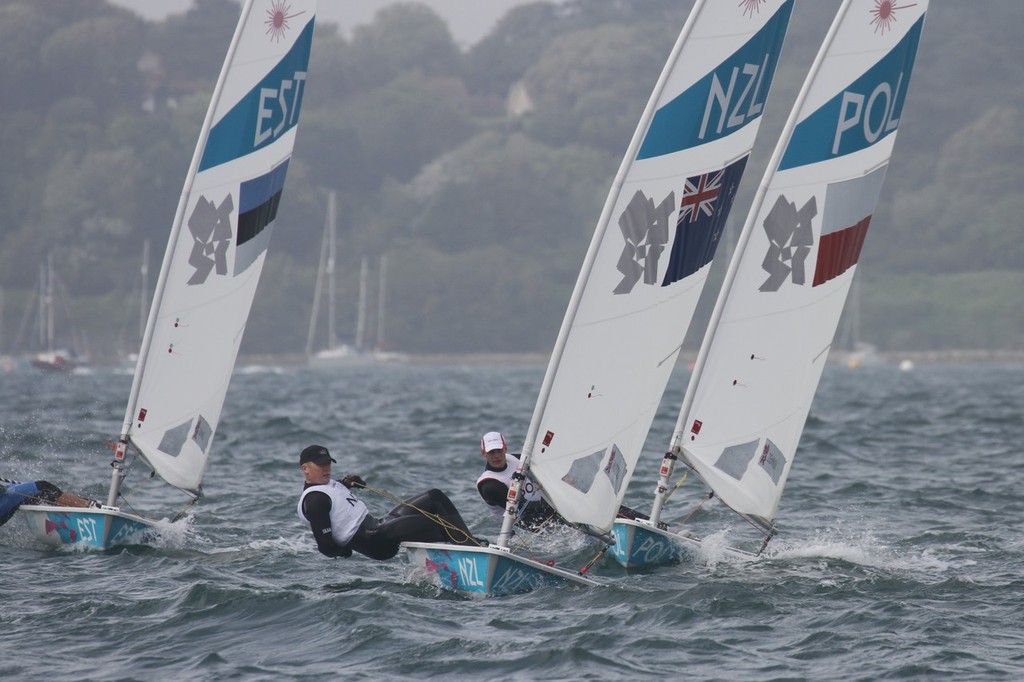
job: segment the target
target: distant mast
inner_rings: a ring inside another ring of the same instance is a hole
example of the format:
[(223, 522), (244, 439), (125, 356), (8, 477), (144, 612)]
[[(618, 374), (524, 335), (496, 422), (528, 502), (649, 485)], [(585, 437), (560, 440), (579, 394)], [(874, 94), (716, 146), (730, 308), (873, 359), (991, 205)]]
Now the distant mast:
[(384, 350), (385, 346), (384, 326), (385, 312), (386, 274), (387, 254), (381, 254), (379, 262), (378, 306), (377, 323), (376, 346), (378, 350)]
[(361, 259), (359, 283), (359, 292), (357, 318), (356, 327), (355, 346), (357, 351), (361, 352), (365, 350), (366, 323), (367, 290), (368, 274), (368, 260), (365, 256)]
[(327, 348), (333, 348), (337, 346), (337, 339), (335, 319), (336, 301), (335, 269), (336, 263), (336, 192), (332, 189), (328, 198), (328, 209), (327, 218), (329, 227), (327, 260), (325, 274), (328, 287), (328, 335)]

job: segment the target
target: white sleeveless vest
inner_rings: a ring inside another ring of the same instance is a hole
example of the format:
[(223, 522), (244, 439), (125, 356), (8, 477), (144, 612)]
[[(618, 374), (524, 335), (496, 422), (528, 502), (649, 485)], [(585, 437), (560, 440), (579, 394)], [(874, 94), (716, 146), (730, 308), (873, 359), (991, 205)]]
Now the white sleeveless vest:
[(353, 496), (350, 490), (339, 481), (331, 480), (328, 484), (311, 486), (303, 491), (299, 499), (297, 510), (301, 520), (308, 523), (302, 509), (303, 501), (307, 494), (316, 491), (326, 493), (331, 499), (330, 519), (331, 523), (332, 536), (336, 543), (342, 546), (347, 545), (359, 528), (362, 522), (368, 514), (368, 509), (364, 503)]
[[(503, 483), (508, 487), (511, 488), (514, 473), (518, 468), (520, 464), (520, 459), (510, 454), (506, 454), (506, 468), (502, 471), (494, 471), (490, 469), (485, 469), (483, 473), (477, 478), (477, 487), (482, 482), (486, 480), (497, 480)], [(528, 476), (524, 479), (521, 489), (523, 494), (523, 498), (528, 502), (536, 501), (542, 498), (538, 488)]]

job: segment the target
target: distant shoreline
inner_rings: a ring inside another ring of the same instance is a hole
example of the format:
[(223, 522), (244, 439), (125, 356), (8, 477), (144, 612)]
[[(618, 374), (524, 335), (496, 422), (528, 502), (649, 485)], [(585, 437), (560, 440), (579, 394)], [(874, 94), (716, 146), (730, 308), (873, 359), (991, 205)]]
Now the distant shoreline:
[[(831, 366), (899, 366), (908, 362), (915, 366), (938, 365), (1024, 365), (1024, 350), (947, 349), (924, 351), (878, 351), (868, 356), (861, 356), (857, 362), (851, 362), (852, 354), (835, 351), (828, 357)], [(545, 353), (440, 353), (436, 354), (408, 355), (403, 361), (380, 363), (375, 366), (439, 366), (447, 365), (484, 367), (491, 366), (517, 366), (545, 368), (550, 357)], [(244, 354), (239, 356), (237, 367), (265, 366), (294, 367), (310, 366), (307, 357), (302, 354)], [(23, 358), (0, 355), (0, 373), (20, 368), (31, 369)], [(133, 368), (115, 358), (94, 358), (87, 365), (94, 367), (122, 367), (129, 371)], [(679, 358), (679, 364), (692, 365), (696, 358), (696, 351), (684, 351)], [(352, 366), (374, 366), (373, 362), (363, 365), (357, 363)]]
[[(1001, 364), (1024, 365), (1024, 350), (947, 349), (924, 351), (877, 351), (873, 361), (862, 364), (889, 365), (898, 366), (901, 362), (909, 361), (917, 365), (958, 364)], [(410, 354), (405, 362), (395, 364), (418, 365), (517, 366), (546, 366), (549, 358), (548, 353), (439, 353), (418, 355)], [(238, 365), (280, 365), (291, 366), (308, 364), (305, 356), (300, 354), (285, 355), (241, 355)], [(696, 359), (697, 351), (685, 351), (680, 354), (679, 362), (691, 365)], [(846, 364), (839, 352), (834, 350), (829, 360), (830, 364), (840, 365)]]

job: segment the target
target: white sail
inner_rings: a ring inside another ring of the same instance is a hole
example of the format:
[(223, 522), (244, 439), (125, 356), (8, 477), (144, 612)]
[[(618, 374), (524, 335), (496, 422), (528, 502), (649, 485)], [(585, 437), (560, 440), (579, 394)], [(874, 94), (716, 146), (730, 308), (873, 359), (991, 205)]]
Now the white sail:
[(265, 257), (294, 144), (310, 56), (316, 4), (313, 0), (249, 0), (245, 5), (214, 93), (175, 217), (156, 288), (125, 419), (122, 440), (129, 439), (160, 477), (172, 485), (197, 495)]
[(602, 530), (610, 528), (639, 456), (692, 317), (755, 137), (792, 11), (792, 0), (769, 0), (765, 2), (697, 2), (668, 59), (611, 188), (559, 334), (524, 445), (524, 464), (550, 501), (566, 519)]
[(846, 0), (840, 9), (805, 82), (753, 203), (694, 369), (673, 438), (673, 446), (725, 504), (770, 532), (804, 426), (842, 311), (893, 148), (928, 4), (927, 0), (898, 4), (871, 0)]

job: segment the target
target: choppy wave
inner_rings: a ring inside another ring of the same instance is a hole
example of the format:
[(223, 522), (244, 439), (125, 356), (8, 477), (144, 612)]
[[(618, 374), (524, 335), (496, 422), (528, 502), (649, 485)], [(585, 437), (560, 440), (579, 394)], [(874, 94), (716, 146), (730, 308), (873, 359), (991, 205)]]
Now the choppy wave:
[[(723, 549), (759, 543), (729, 510), (710, 505), (694, 518), (705, 545), (676, 565), (641, 572), (598, 563), (590, 572), (603, 582), (599, 588), (546, 588), (512, 598), (469, 600), (448, 593), (403, 561), (333, 560), (320, 556), (294, 512), (301, 481), (296, 453), (309, 442), (322, 442), (337, 456), (339, 473), (354, 473), (401, 498), (435, 486), (447, 491), (477, 534), (494, 538), (498, 524), (475, 496), (479, 433), (496, 427), (521, 444), (543, 367), (402, 367), (332, 371), (267, 367), (235, 377), (200, 501), (182, 522), (165, 524), (156, 543), (99, 553), (52, 550), (36, 545), (17, 518), (0, 530), (0, 560), (4, 606), (0, 616), (0, 678), (26, 679), (44, 672), (49, 679), (140, 680), (177, 678), (267, 680), (306, 679), (404, 680), (436, 677), (473, 680), (800, 679), (831, 680), (922, 679), (1017, 680), (1024, 669), (1024, 577), (1023, 453), (1017, 445), (1024, 422), (1024, 369), (1013, 367), (920, 367), (909, 373), (886, 367), (826, 370), (777, 520), (780, 531), (755, 561), (737, 560)], [(65, 376), (6, 374), (0, 405), (0, 476), (49, 479), (65, 487), (102, 497), (109, 474), (107, 442), (119, 428), (130, 378), (110, 372)], [(645, 510), (687, 375), (682, 370), (674, 379), (626, 503)], [(564, 567), (584, 566), (599, 550), (593, 540), (563, 529), (529, 539), (531, 551), (557, 557)], [(169, 518), (183, 503), (154, 482), (137, 494), (137, 504), (158, 503)], [(395, 499), (365, 495), (373, 513), (384, 514)], [(677, 496), (698, 498), (700, 482), (688, 479)]]

